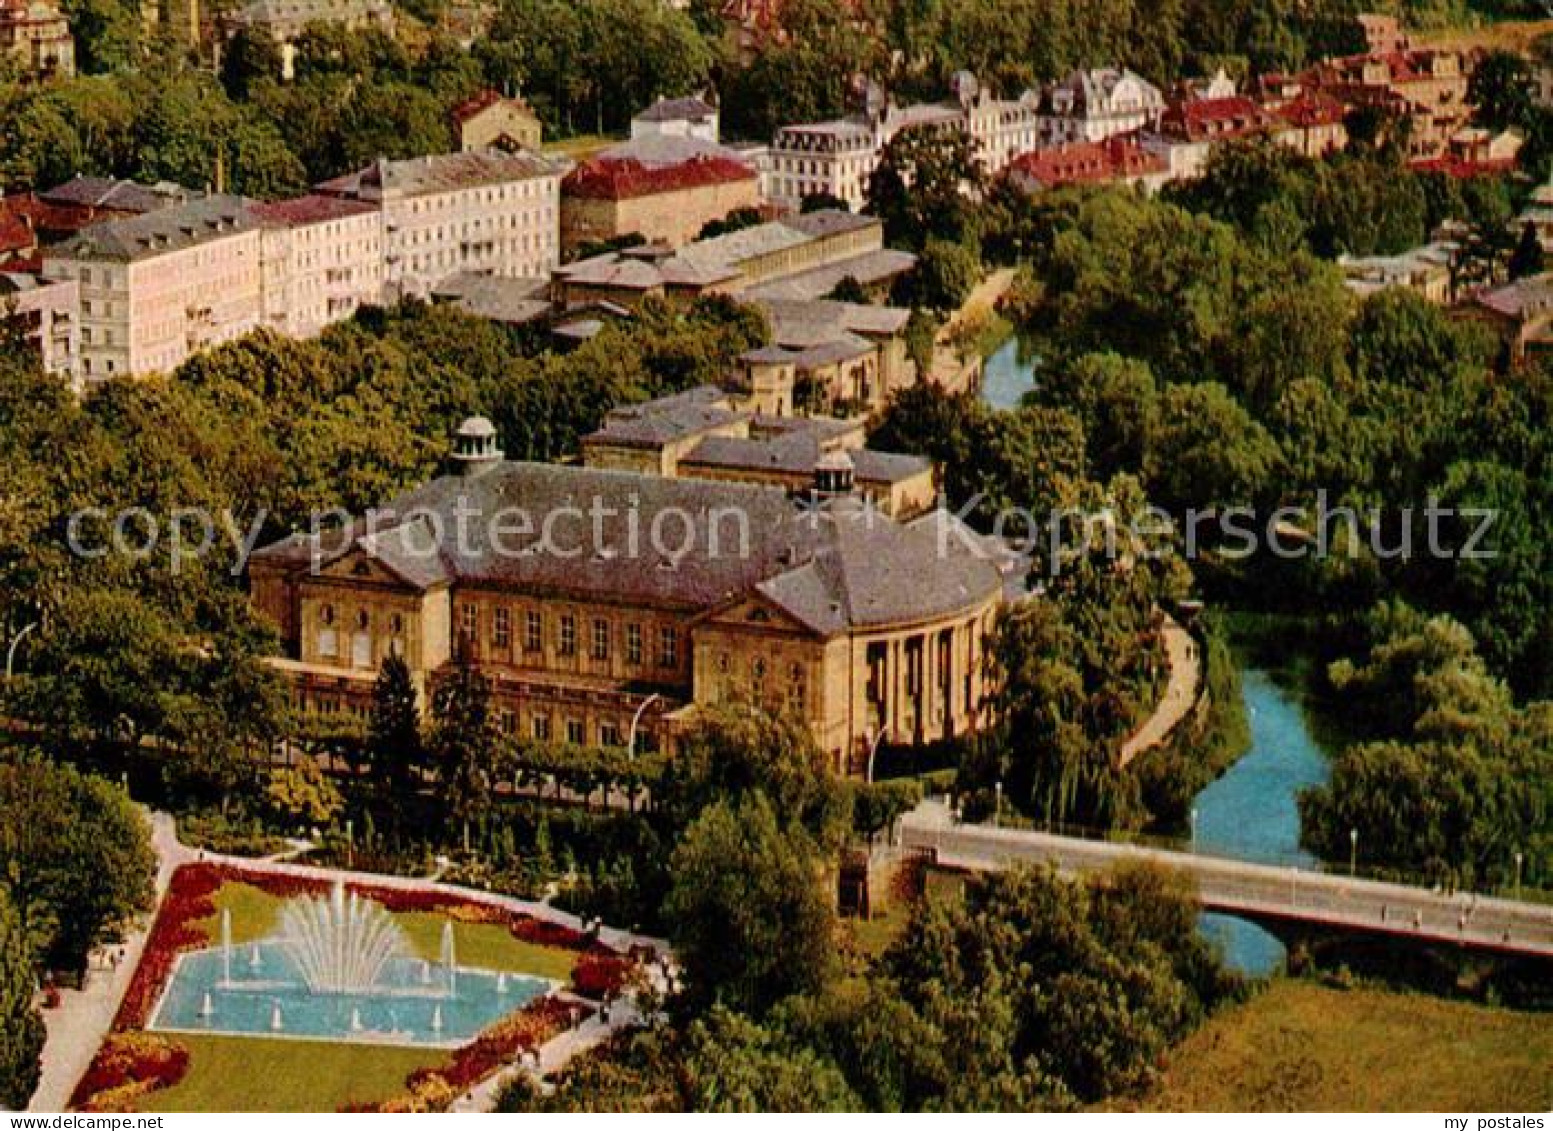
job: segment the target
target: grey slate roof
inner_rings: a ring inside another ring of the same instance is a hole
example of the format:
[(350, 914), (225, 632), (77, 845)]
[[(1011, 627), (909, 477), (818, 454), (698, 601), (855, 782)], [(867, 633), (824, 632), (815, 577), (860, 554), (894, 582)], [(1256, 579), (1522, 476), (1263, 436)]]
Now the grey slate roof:
[[(385, 510), (403, 519), (398, 533), (377, 533), (364, 548), (413, 585), (455, 583), (555, 596), (704, 611), (757, 592), (818, 634), (833, 635), (846, 629), (913, 621), (974, 607), (1000, 591), (1003, 582), (995, 566), (951, 544), (941, 557), (935, 530), (918, 522), (906, 527), (849, 499), (805, 511), (779, 489), (711, 481), (667, 479), (568, 466), (505, 462), (476, 477), (442, 477), (393, 501)], [(309, 545), (295, 537), (255, 553), (255, 560), (299, 572), (307, 568)], [(672, 508), (687, 551), (674, 556), (660, 551), (647, 534), (656, 515)], [(508, 508), (520, 508), (535, 530), (525, 538), (509, 523), (496, 553), (491, 519)], [(436, 552), (408, 554), (425, 546), (426, 521), (404, 518), (423, 511), (438, 516), (446, 534)], [(585, 517), (557, 525), (556, 545), (544, 546), (537, 534), (547, 517), (562, 510)], [(455, 514), (476, 515), (465, 523), (461, 546)], [(349, 545), (328, 555), (331, 562), (350, 552)], [(590, 516), (599, 507), (598, 538)]]
[[(714, 469), (770, 470), (799, 475), (810, 473), (826, 452), (818, 432), (800, 431), (781, 436), (762, 439), (712, 436), (705, 438), (686, 456), (681, 458), (679, 464)], [(847, 452), (853, 463), (857, 480), (863, 483), (893, 484), (930, 470), (931, 462), (914, 456), (861, 449)]]
[(566, 172), (569, 164), (526, 151), (511, 153), (492, 147), (468, 152), (429, 155), (402, 160), (380, 160), (351, 174), (323, 182), (316, 187), (321, 193), (364, 200), (411, 197), (449, 192), (485, 185), (498, 184), (544, 177), (559, 177)]
[(725, 393), (713, 386), (702, 386), (687, 392), (638, 405), (617, 408), (608, 413), (601, 428), (583, 439), (584, 444), (601, 443), (619, 446), (654, 448), (712, 428), (735, 424), (746, 417), (729, 409)]
[(704, 121), (717, 113), (716, 109), (701, 98), (692, 96), (669, 99), (660, 97), (653, 105), (635, 116), (635, 120), (646, 122), (696, 121)]
[(123, 261), (127, 262), (153, 257), (258, 228), (261, 224), (251, 209), (252, 202), (240, 196), (209, 195), (140, 215), (90, 225), (55, 250), (56, 257)]
[(38, 194), (38, 199), (47, 204), (96, 208), (133, 213), (150, 212), (187, 199), (194, 194), (179, 186), (164, 181), (152, 187), (128, 180), (76, 174), (72, 179)]
[(544, 279), (509, 278), (478, 273), (459, 273), (440, 284), (431, 292), (434, 299), (451, 303), (470, 314), (511, 325), (522, 325), (542, 319), (551, 313), (552, 305), (546, 296), (548, 281)]

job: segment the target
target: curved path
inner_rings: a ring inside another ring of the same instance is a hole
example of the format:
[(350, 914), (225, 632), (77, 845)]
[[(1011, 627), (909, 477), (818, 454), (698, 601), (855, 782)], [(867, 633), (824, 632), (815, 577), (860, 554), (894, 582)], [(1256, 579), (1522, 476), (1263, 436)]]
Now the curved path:
[(1202, 660), (1197, 642), (1177, 620), (1166, 613), (1162, 630), (1167, 653), (1169, 677), (1165, 692), (1154, 712), (1122, 746), (1119, 756), (1119, 763), (1124, 769), (1138, 756), (1165, 741), (1196, 704), (1202, 686)]
[[(42, 1077), (27, 1110), (61, 1112), (107, 1034), (143, 951), (150, 918), (123, 943), (124, 957), (111, 969), (105, 957), (121, 947), (106, 948), (94, 961), (82, 991), (63, 991), (60, 1007), (45, 1012), (47, 1038), (42, 1058)], [(174, 818), (164, 813), (151, 814), (152, 841), (158, 862), (156, 889), (159, 906), (174, 872), (183, 865), (204, 861), (262, 874), (301, 877), (407, 891), (438, 892), (585, 931), (588, 926), (578, 917), (542, 904), (449, 884), (408, 877), (306, 866), (283, 859), (255, 859), (200, 851), (178, 842)], [(594, 1018), (558, 1037), (541, 1049), (541, 1072), (553, 1071), (576, 1053), (599, 1042), (638, 1018), (634, 1006), (613, 1008), (609, 1022)], [(666, 941), (601, 926), (598, 939), (619, 951), (642, 946), (665, 958), (671, 953)], [(456, 1102), (457, 1110), (488, 1110), (499, 1086), (512, 1073), (512, 1068), (487, 1080)]]

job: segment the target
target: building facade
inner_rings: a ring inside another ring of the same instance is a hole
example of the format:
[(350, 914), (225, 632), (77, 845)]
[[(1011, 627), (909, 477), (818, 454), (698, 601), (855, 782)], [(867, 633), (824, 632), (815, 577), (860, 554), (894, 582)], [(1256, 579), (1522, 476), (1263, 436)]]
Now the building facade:
[(1133, 133), (1156, 125), (1167, 107), (1163, 93), (1151, 83), (1126, 68), (1099, 68), (1076, 71), (1063, 80), (1049, 85), (1041, 92), (1037, 113), (1037, 128), (1040, 145), (1103, 141), (1111, 137)]
[[(1005, 593), (1005, 574), (979, 543), (940, 511), (903, 524), (860, 505), (844, 467), (821, 467), (805, 506), (778, 488), (503, 461), (488, 421), (475, 420), (461, 428), (454, 447), (458, 470), (395, 501), (374, 530), (358, 524), (331, 545), (299, 535), (255, 553), (249, 566), (253, 601), (279, 628), (289, 654), (278, 662), (306, 709), (366, 711), (380, 664), (389, 654), (403, 655), (419, 688), (431, 686), (456, 653), (478, 666), (491, 680), (494, 709), (504, 731), (541, 742), (622, 747), (639, 723), (639, 746), (672, 745), (678, 732), (708, 706), (747, 704), (801, 718), (840, 773), (862, 773), (873, 742), (926, 743), (973, 732), (987, 722), (985, 642)], [(459, 547), (428, 547), (425, 530), (454, 520), (466, 514)], [(677, 528), (671, 545), (647, 534), (671, 513)], [(520, 504), (532, 530), (519, 535), (515, 505)], [(504, 525), (485, 521), (507, 508)]]
[(538, 151), (542, 145), (543, 128), (541, 121), (526, 101), (520, 97), (506, 97), (493, 90), (485, 90), (457, 106), (451, 113), (452, 126), (458, 138), (460, 150), (466, 152), (494, 148), (512, 152), (523, 149)]
[(75, 73), (75, 44), (66, 16), (53, 0), (0, 0), (0, 55), (8, 55), (19, 62), (24, 71), (36, 77), (69, 76)]
[(547, 276), (559, 263), (560, 182), (568, 167), (535, 153), (490, 149), (397, 161), (381, 160), (357, 173), (316, 186), (321, 194), (376, 206), (383, 215), (384, 287), (389, 301), (408, 296), (425, 296), (451, 277), (468, 272), (518, 278)]
[(294, 337), (312, 337), (331, 324), (351, 317), (361, 306), (383, 302), (383, 224), (378, 208), (365, 203), (315, 195), (273, 203), (253, 204), (250, 211), (261, 226), (261, 266), (264, 323), (272, 329)]
[(19, 325), (28, 344), (36, 353), (45, 372), (73, 378), (78, 366), (79, 338), (79, 288), (74, 280), (50, 281), (34, 275), (0, 272), (0, 323), (11, 322)]
[(632, 140), (665, 137), (683, 138), (715, 145), (720, 143), (720, 112), (717, 106), (700, 97), (658, 98), (654, 104), (634, 117), (631, 128)]
[(647, 242), (676, 248), (695, 241), (707, 223), (722, 219), (737, 210), (756, 209), (761, 203), (759, 175), (733, 151), (714, 144), (678, 137), (651, 137), (611, 148), (575, 167), (562, 181), (561, 238), (563, 253), (571, 253), (584, 246), (632, 234), (641, 235)]
[(45, 275), (78, 285), (80, 304), (80, 384), (87, 384), (119, 375), (138, 375), (170, 370), (194, 353), (235, 338), (261, 325), (263, 318), (263, 277), (261, 265), (261, 227), (243, 198), (212, 195), (136, 217), (94, 225), (45, 254)]
[(255, 0), (222, 16), (222, 28), (228, 39), (239, 31), (267, 34), (280, 46), (282, 57), (282, 78), (294, 78), (295, 43), (310, 24), (331, 24), (353, 31), (371, 27), (391, 35), (395, 27), (394, 9), (389, 0)]

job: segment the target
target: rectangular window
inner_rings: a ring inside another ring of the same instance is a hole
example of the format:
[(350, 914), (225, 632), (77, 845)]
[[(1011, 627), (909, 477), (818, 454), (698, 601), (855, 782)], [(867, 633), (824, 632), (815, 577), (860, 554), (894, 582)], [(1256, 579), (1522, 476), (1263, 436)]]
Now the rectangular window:
[(506, 736), (512, 736), (516, 730), (516, 715), (509, 709), (499, 709), (497, 713), (497, 725), (500, 733)]
[(600, 745), (607, 748), (618, 748), (624, 746), (618, 724), (604, 722), (600, 727)]
[(634, 665), (641, 665), (643, 657), (643, 643), (641, 625), (633, 623), (626, 625), (626, 657), (629, 664)]
[(558, 651), (561, 656), (573, 656), (576, 652), (576, 618), (570, 614), (563, 614), (559, 621)]
[(492, 644), (495, 649), (505, 651), (510, 647), (511, 637), (510, 611), (504, 607), (499, 607), (494, 611)]
[(610, 625), (608, 621), (603, 619), (594, 619), (593, 624), (592, 647), (591, 654), (593, 660), (602, 662), (608, 660), (610, 656)]
[(543, 623), (542, 614), (536, 610), (531, 610), (526, 613), (524, 649), (528, 652), (535, 653), (542, 651)]
[(569, 744), (576, 746), (586, 745), (586, 731), (585, 724), (582, 720), (574, 719), (568, 719), (566, 723), (566, 739)]
[(462, 607), (461, 613), (462, 623), (462, 636), (469, 641), (473, 641), (477, 638), (478, 626), (478, 607), (472, 604), (467, 604)]
[(660, 667), (667, 668), (678, 668), (678, 631), (670, 626), (660, 629), (658, 662)]
[(535, 740), (543, 742), (549, 741), (551, 737), (551, 720), (548, 714), (535, 714), (531, 720), (532, 735)]

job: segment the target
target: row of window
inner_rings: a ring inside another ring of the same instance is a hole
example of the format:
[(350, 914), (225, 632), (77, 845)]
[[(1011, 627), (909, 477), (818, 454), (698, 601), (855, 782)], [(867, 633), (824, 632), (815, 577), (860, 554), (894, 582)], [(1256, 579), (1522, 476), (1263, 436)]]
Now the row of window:
[[(499, 606), (491, 610), (488, 639), (490, 649), (499, 653), (511, 651), (519, 629), (521, 633), (521, 651), (531, 654), (543, 653), (546, 635), (546, 616), (538, 609), (525, 610), (520, 623), (516, 623), (511, 608)], [(615, 625), (606, 618), (593, 618), (589, 626), (588, 655), (595, 662), (609, 662), (616, 646)], [(579, 647), (579, 619), (575, 614), (562, 613), (555, 620), (555, 651), (561, 657), (577, 656)], [(656, 637), (654, 661), (659, 668), (676, 669), (679, 663), (679, 631), (672, 626), (660, 626)], [(622, 645), (626, 663), (637, 667), (646, 665), (646, 636), (642, 624), (631, 622), (624, 626)], [(461, 634), (467, 641), (479, 640), (481, 633), (479, 606), (468, 604), (461, 607)]]

